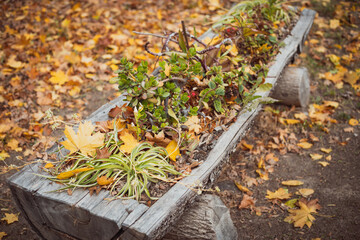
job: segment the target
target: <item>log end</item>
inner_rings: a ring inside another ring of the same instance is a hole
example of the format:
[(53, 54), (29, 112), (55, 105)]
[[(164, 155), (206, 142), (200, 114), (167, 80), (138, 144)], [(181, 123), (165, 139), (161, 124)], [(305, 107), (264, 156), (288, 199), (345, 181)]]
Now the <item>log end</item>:
[(278, 81), (276, 86), (271, 94), (271, 97), (281, 101), (279, 102), (286, 105), (294, 105), (299, 107), (306, 108), (309, 102), (310, 94), (310, 79), (308, 71), (305, 67), (286, 67), (283, 72), (283, 74)]

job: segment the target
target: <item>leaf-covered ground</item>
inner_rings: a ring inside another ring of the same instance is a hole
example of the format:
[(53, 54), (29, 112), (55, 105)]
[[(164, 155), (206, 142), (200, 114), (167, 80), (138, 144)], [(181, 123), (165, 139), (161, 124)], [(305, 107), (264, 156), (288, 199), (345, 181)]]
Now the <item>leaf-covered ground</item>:
[[(360, 61), (360, 5), (355, 1), (320, 1), (303, 1), (303, 5), (319, 12), (303, 53), (294, 64), (307, 66), (312, 76), (310, 105), (303, 116), (302, 110), (283, 106), (271, 106), (259, 115), (249, 133), (233, 155), (218, 182), (223, 200), (231, 209), (233, 220), (239, 231), (239, 236), (245, 239), (355, 239), (360, 233), (360, 214), (359, 209), (360, 195), (358, 170), (360, 166), (360, 124), (360, 98), (359, 93)], [(23, 216), (19, 215), (5, 182), (5, 178), (16, 172), (18, 167), (30, 162), (40, 155), (39, 151), (52, 142), (54, 134), (44, 119), (49, 108), (57, 116), (56, 121), (71, 121), (75, 115), (84, 118), (97, 108), (116, 96), (116, 88), (108, 83), (121, 57), (125, 56), (137, 62), (149, 57), (142, 48), (148, 38), (135, 36), (132, 31), (152, 32), (177, 31), (181, 19), (185, 20), (188, 26), (195, 26), (198, 31), (205, 31), (216, 17), (224, 12), (219, 6), (229, 7), (231, 0), (217, 5), (217, 1), (129, 1), (107, 2), (94, 0), (81, 2), (75, 1), (5, 1), (0, 4), (0, 70), (0, 181), (0, 230), (0, 239), (39, 239), (30, 230)], [(281, 181), (300, 180), (302, 185), (295, 186), (283, 185)], [(285, 201), (304, 198), (297, 203)], [(289, 214), (291, 203), (296, 205)], [(299, 229), (283, 220), (294, 223)], [(295, 218), (301, 214), (307, 218)]]

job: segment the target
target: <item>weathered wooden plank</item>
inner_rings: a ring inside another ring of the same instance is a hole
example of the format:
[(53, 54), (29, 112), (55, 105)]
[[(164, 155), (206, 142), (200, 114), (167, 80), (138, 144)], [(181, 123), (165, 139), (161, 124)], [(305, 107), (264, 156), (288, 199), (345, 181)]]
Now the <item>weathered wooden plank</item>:
[(124, 220), (128, 218), (137, 208), (145, 207), (146, 210), (148, 207), (142, 204), (140, 204), (135, 200), (123, 200), (119, 199), (110, 201), (103, 199), (109, 198), (113, 198), (110, 196), (108, 191), (101, 191), (98, 196), (92, 196), (88, 195), (83, 198), (80, 202), (75, 205), (75, 208), (87, 210), (87, 214), (92, 213), (88, 218), (88, 224), (78, 227), (79, 235), (75, 235), (80, 239), (112, 239), (119, 231), (122, 227)]
[(75, 226), (80, 226), (87, 223), (88, 218), (83, 217), (82, 209), (75, 208), (76, 203), (78, 202), (88, 194), (88, 192), (83, 190), (74, 191), (71, 196), (64, 192), (53, 192), (55, 191), (62, 187), (62, 186), (56, 183), (48, 181), (34, 193), (34, 198), (37, 204), (38, 208), (42, 210), (42, 214), (46, 219), (45, 225), (55, 229), (66, 233), (72, 236), (76, 236), (77, 232)]
[(125, 230), (135, 222), (138, 218), (142, 216), (142, 214), (146, 212), (147, 211), (149, 207), (143, 204), (141, 204), (135, 208), (125, 220), (123, 223), (123, 230)]
[[(168, 226), (178, 219), (184, 210), (186, 205), (193, 200), (195, 196), (195, 192), (189, 188), (199, 182), (206, 184), (209, 182), (213, 182), (228, 153), (232, 150), (234, 145), (240, 137), (244, 135), (253, 119), (261, 108), (259, 105), (258, 107), (250, 111), (243, 110), (235, 123), (231, 125), (229, 129), (218, 139), (217, 143), (213, 149), (209, 154), (205, 162), (195, 170), (187, 177), (175, 185), (133, 224), (123, 235), (128, 239), (157, 239), (162, 237), (166, 232)], [(277, 55), (273, 64), (270, 68), (266, 80), (267, 83), (275, 84), (283, 69), (288, 63), (303, 43), (307, 33), (311, 27), (315, 14), (313, 10), (304, 10), (298, 22), (288, 37), (284, 40), (285, 46), (281, 49), (281, 53)], [(259, 92), (255, 94), (264, 97), (269, 95), (269, 91), (265, 92)]]
[(49, 231), (49, 227), (45, 224), (49, 221), (44, 215), (38, 205), (38, 203), (35, 198), (35, 194), (38, 189), (48, 182), (47, 180), (33, 174), (39, 174), (40, 172), (39, 168), (40, 164), (38, 163), (26, 167), (20, 172), (14, 175), (8, 180), (10, 188), (12, 192), (15, 201), (25, 217), (28, 221), (32, 227), (37, 233), (41, 237), (45, 239), (62, 239), (58, 233), (53, 232)]

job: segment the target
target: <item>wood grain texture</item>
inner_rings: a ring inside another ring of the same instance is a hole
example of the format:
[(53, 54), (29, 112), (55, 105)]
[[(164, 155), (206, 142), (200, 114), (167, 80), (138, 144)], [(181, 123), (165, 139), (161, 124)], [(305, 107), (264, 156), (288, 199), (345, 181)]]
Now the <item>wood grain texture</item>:
[(309, 74), (306, 68), (294, 67), (286, 67), (278, 81), (277, 85), (271, 94), (271, 98), (272, 97), (280, 101), (281, 104), (292, 105), (301, 107), (306, 108), (309, 102), (310, 92), (310, 79)]
[(219, 196), (211, 194), (202, 194), (196, 198), (195, 202), (191, 206), (191, 211), (185, 211), (179, 220), (169, 228), (169, 232), (164, 236), (163, 240), (190, 240), (194, 239), (201, 240), (207, 240), (238, 239), (237, 231), (232, 221), (229, 210), (222, 201)]

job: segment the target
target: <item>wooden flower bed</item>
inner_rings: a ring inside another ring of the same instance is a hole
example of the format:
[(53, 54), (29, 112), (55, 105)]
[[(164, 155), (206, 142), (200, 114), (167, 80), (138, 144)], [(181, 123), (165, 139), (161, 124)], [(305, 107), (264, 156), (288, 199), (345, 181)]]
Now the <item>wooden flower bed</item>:
[[(42, 174), (38, 163), (28, 166), (11, 177), (8, 182), (14, 198), (21, 211), (35, 231), (44, 239), (156, 239), (161, 238), (172, 224), (176, 221), (195, 198), (197, 193), (191, 189), (201, 184), (209, 187), (215, 180), (227, 157), (241, 137), (245, 134), (255, 116), (261, 109), (261, 104), (252, 109), (244, 108), (236, 120), (216, 141), (214, 148), (209, 152), (205, 161), (188, 176), (177, 183), (157, 201), (150, 207), (133, 200), (125, 200), (119, 199), (111, 201), (103, 200), (110, 196), (108, 191), (102, 191), (97, 195), (90, 195), (88, 190), (77, 189), (70, 196), (65, 192), (50, 192), (59, 189), (60, 185), (33, 174)], [(310, 29), (315, 15), (314, 11), (305, 9), (290, 34), (284, 41), (284, 46), (276, 57), (269, 70), (265, 83), (270, 83), (274, 86), (288, 63), (292, 60), (297, 53), (301, 52), (303, 44)], [(116, 106), (124, 104), (124, 96), (120, 97), (103, 106), (86, 119), (94, 122), (108, 120), (108, 111)], [(269, 96), (269, 91), (254, 94), (264, 97)], [(211, 30), (201, 37), (211, 36)]]

